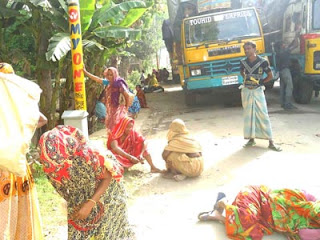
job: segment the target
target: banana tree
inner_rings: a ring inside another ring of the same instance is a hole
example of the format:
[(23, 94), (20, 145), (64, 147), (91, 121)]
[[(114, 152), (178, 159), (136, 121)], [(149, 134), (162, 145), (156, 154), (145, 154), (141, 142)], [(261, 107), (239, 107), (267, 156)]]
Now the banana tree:
[[(80, 9), (81, 23), (84, 53), (84, 59), (87, 63), (87, 68), (91, 71), (100, 74), (102, 66), (106, 63), (106, 59), (115, 54), (119, 54), (119, 49), (125, 45), (129, 41), (135, 40), (140, 38), (141, 33), (140, 29), (135, 29), (130, 27), (134, 23), (142, 16), (147, 9), (146, 3), (139, 1), (132, 1), (116, 4), (111, 1), (107, 1), (102, 7), (96, 8), (96, 0), (80, 0)], [(54, 34), (50, 40), (48, 50), (46, 56), (48, 61), (60, 61), (70, 52), (71, 48), (70, 34), (67, 26), (64, 30)], [(97, 93), (100, 89), (97, 85), (89, 81), (86, 83), (87, 101), (88, 112), (92, 113), (95, 105), (95, 101)], [(66, 84), (68, 87), (72, 86), (72, 79), (67, 77)], [(65, 102), (70, 94), (68, 91), (65, 96), (61, 96), (65, 99), (59, 99)], [(69, 60), (67, 64), (71, 64)]]

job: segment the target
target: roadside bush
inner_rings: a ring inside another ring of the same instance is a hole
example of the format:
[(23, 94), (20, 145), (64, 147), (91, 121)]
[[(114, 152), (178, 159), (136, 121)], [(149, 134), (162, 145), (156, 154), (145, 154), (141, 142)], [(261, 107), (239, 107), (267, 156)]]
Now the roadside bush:
[(126, 81), (128, 85), (131, 90), (135, 90), (136, 85), (140, 84), (140, 76), (141, 74), (137, 71), (132, 71), (130, 75), (128, 75), (128, 77)]

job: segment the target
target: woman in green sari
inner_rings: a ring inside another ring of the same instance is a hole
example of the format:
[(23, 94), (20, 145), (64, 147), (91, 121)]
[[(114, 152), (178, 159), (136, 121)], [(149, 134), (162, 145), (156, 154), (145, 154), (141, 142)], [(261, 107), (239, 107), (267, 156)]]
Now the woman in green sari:
[[(261, 240), (264, 234), (271, 235), (274, 231), (285, 234), (291, 240), (320, 240), (320, 201), (318, 201), (311, 195), (303, 191), (295, 189), (286, 189), (272, 190), (265, 186), (248, 186), (239, 192), (232, 204), (228, 204), (225, 198), (220, 199), (215, 205), (214, 209), (209, 212), (200, 213), (198, 217), (200, 221), (206, 221), (210, 220), (223, 222), (225, 224), (227, 236), (231, 239), (242, 240)], [(225, 216), (222, 214), (225, 210)]]

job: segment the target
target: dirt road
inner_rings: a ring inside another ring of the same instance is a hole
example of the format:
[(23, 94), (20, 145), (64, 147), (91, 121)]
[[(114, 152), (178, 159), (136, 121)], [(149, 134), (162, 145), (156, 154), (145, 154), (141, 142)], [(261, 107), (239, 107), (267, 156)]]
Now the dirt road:
[[(150, 109), (143, 109), (135, 124), (149, 139), (149, 149), (156, 165), (164, 168), (164, 163), (161, 158), (161, 153), (166, 143), (166, 135), (169, 124), (174, 118), (180, 118), (184, 120), (187, 126), (202, 145), (205, 162), (205, 169), (201, 177), (178, 182), (162, 178), (157, 174), (148, 174), (149, 169), (147, 165), (141, 165), (133, 168), (126, 177), (126, 181), (135, 183), (135, 191), (131, 191), (129, 195), (129, 215), (131, 223), (134, 224), (139, 240), (161, 239), (208, 240), (222, 240), (227, 239), (222, 224), (216, 223), (198, 223), (197, 214), (202, 211), (211, 210), (217, 192), (223, 190), (231, 199), (242, 186), (250, 184), (265, 184), (271, 187), (293, 187), (306, 189), (320, 195), (319, 166), (320, 138), (315, 135), (320, 132), (320, 99), (315, 99), (308, 105), (296, 105), (299, 109), (292, 111), (285, 111), (281, 108), (278, 99), (280, 88), (276, 87), (267, 93), (268, 106), (274, 135), (275, 142), (281, 146), (283, 151), (279, 153), (267, 149), (268, 142), (263, 140), (257, 140), (257, 146), (250, 148), (242, 148), (244, 141), (242, 133), (242, 109), (240, 104), (234, 104), (237, 100), (230, 95), (218, 96), (200, 96), (198, 106), (188, 107), (184, 104), (183, 94), (180, 87), (171, 85), (167, 87), (165, 93), (155, 93), (146, 95)], [(281, 240), (286, 238), (277, 234), (263, 238)]]

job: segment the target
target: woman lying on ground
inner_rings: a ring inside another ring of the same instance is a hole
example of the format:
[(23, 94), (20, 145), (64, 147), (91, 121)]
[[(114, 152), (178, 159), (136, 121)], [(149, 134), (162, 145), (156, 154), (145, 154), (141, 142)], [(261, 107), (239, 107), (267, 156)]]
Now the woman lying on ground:
[[(286, 189), (272, 190), (265, 186), (248, 186), (239, 192), (232, 204), (228, 204), (224, 194), (220, 194), (220, 196), (212, 211), (200, 213), (198, 217), (200, 221), (219, 221), (225, 224), (227, 236), (232, 239), (241, 240), (261, 240), (264, 234), (270, 235), (273, 231), (285, 234), (289, 240), (320, 240), (320, 201), (313, 196), (301, 190)], [(225, 210), (225, 216), (222, 215)]]
[(108, 149), (110, 149), (115, 155), (120, 164), (125, 168), (129, 168), (138, 163), (143, 163), (145, 158), (151, 168), (151, 173), (159, 173), (163, 171), (154, 166), (151, 156), (147, 150), (145, 142), (145, 138), (136, 131), (134, 129), (134, 120), (131, 118), (126, 116), (120, 120), (120, 121), (115, 127), (112, 132), (109, 136), (107, 144)]
[(178, 181), (184, 180), (187, 177), (194, 177), (198, 176), (202, 173), (203, 169), (203, 163), (202, 150), (200, 145), (189, 133), (186, 127), (184, 122), (180, 119), (175, 119), (170, 125), (169, 130), (167, 135), (168, 143), (164, 150), (162, 154), (163, 159), (166, 161), (167, 172), (162, 177), (168, 178), (172, 178)]
[(68, 219), (68, 239), (79, 240), (99, 239), (120, 240), (135, 239), (134, 235), (129, 225), (127, 218), (126, 193), (123, 185), (120, 180), (122, 176), (122, 168), (111, 153), (98, 151), (89, 147), (85, 138), (79, 129), (69, 126), (59, 126), (42, 135), (39, 143), (41, 151), (40, 159), (44, 167), (44, 171), (57, 192), (67, 201)]

